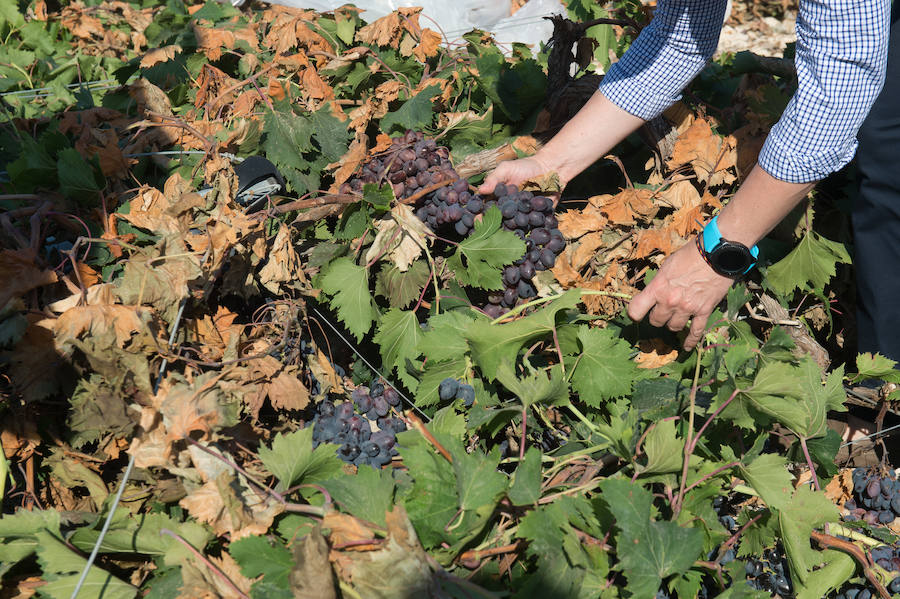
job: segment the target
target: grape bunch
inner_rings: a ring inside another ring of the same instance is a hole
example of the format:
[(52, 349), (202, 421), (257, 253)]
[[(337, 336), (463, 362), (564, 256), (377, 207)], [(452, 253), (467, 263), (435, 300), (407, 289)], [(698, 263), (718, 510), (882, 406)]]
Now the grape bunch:
[(786, 557), (780, 547), (765, 550), (761, 558), (750, 558), (745, 565), (745, 570), (747, 577), (747, 582), (753, 589), (777, 594), (781, 596), (791, 596), (793, 592), (793, 586), (787, 569), (788, 565)]
[[(853, 584), (845, 587), (839, 593), (834, 596), (834, 599), (877, 599), (879, 596), (877, 591), (860, 585)], [(887, 590), (893, 595), (900, 593), (900, 576), (892, 580), (887, 586)]]
[(317, 415), (314, 419), (313, 440), (314, 448), (323, 443), (334, 443), (340, 445), (336, 453), (343, 461), (357, 465), (368, 464), (377, 469), (391, 462), (392, 458), (397, 455), (395, 434), (407, 430), (404, 421), (390, 415), (390, 409), (399, 405), (401, 399), (395, 390), (377, 381), (370, 389), (364, 386), (357, 387), (352, 394), (352, 402), (333, 403), (327, 400), (319, 404)]
[(463, 383), (456, 379), (448, 377), (441, 381), (438, 390), (440, 399), (444, 401), (448, 401), (459, 398), (463, 399), (465, 407), (471, 407), (475, 399), (475, 393), (474, 388), (470, 385)]
[(474, 227), (475, 217), (482, 213), (490, 204), (485, 202), (481, 196), (470, 193), (467, 179), (458, 179), (453, 183), (427, 195), (421, 207), (416, 210), (415, 214), (421, 221), (428, 224), (431, 229), (436, 231), (446, 225), (452, 225), (457, 234), (464, 237), (469, 235)]
[(887, 476), (868, 473), (865, 468), (855, 468), (852, 475), (855, 497), (845, 502), (844, 506), (850, 513), (844, 516), (844, 520), (851, 521), (862, 520), (871, 525), (891, 523), (900, 513), (900, 481), (896, 480), (893, 475)]
[(516, 186), (500, 184), (494, 190), (495, 200), (503, 218), (503, 227), (519, 236), (526, 244), (526, 254), (503, 270), (502, 278), (505, 288), (503, 292), (489, 295), (489, 304), (484, 311), (491, 317), (495, 318), (516, 304), (519, 299), (527, 300), (537, 295), (533, 280), (537, 272), (549, 269), (555, 264), (556, 258), (565, 248), (565, 239), (559, 230), (552, 200), (548, 197), (535, 195), (528, 191), (520, 191)]
[(340, 193), (361, 192), (366, 183), (382, 184), (386, 182), (391, 183), (396, 198), (403, 199), (408, 198), (424, 188), (440, 182), (460, 179), (449, 161), (449, 148), (438, 146), (434, 139), (426, 139), (422, 133), (408, 130), (404, 135), (392, 138), (390, 147), (364, 163), (359, 174), (342, 185), (340, 189)]

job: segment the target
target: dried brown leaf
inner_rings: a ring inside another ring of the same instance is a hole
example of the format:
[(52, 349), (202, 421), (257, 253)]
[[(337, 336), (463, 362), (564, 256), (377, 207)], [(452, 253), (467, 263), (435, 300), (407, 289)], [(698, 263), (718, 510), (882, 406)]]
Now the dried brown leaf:
[(53, 284), (58, 280), (55, 272), (41, 267), (36, 264), (36, 255), (29, 249), (15, 250), (5, 249), (0, 252), (0, 308), (5, 307), (10, 300), (40, 286)]
[(150, 50), (140, 59), (140, 68), (149, 68), (157, 64), (168, 61), (174, 58), (174, 57), (183, 50), (180, 45), (175, 44), (161, 47)]

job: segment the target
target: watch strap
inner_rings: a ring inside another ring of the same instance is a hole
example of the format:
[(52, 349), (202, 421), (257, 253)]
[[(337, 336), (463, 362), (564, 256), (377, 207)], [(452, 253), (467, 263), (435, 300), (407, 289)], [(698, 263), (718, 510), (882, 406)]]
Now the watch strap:
[[(708, 255), (724, 240), (718, 227), (717, 221), (718, 215), (715, 215), (705, 226), (701, 235), (697, 235), (697, 244), (701, 254), (706, 262), (715, 270), (717, 270), (710, 261)], [(745, 274), (751, 270), (755, 265), (759, 255), (759, 249), (756, 244), (749, 249), (750, 254), (755, 261), (741, 274)], [(702, 238), (702, 248), (701, 245), (701, 236)]]

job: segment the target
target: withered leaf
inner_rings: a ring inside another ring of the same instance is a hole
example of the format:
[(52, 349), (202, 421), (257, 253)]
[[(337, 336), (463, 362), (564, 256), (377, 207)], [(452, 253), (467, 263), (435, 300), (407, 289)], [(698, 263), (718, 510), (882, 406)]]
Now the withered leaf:
[(19, 296), (30, 290), (38, 287), (55, 283), (57, 279), (55, 272), (39, 267), (36, 263), (36, 255), (29, 249), (16, 250), (5, 249), (0, 252), (0, 310), (14, 297)]

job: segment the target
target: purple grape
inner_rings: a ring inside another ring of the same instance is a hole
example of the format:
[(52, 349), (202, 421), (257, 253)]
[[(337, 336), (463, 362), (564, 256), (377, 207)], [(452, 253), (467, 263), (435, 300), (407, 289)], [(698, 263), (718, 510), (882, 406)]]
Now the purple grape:
[(459, 382), (456, 379), (448, 377), (441, 381), (439, 385), (439, 396), (441, 400), (446, 401), (455, 398), (459, 386)]
[(559, 254), (563, 250), (565, 246), (565, 242), (561, 239), (555, 238), (551, 238), (549, 242), (547, 243), (546, 248), (555, 253), (555, 254)]
[(531, 280), (535, 274), (535, 269), (533, 263), (527, 259), (519, 268), (521, 279)]
[(519, 212), (527, 214), (531, 212), (532, 208), (531, 206), (531, 202), (524, 199), (520, 199), (517, 203), (517, 208)]
[(517, 228), (526, 228), (529, 224), (529, 216), (526, 214), (520, 212), (515, 215), (514, 220)]
[(384, 416), (388, 413), (390, 409), (388, 404), (382, 396), (373, 397), (374, 409), (378, 416)]
[(501, 215), (502, 215), (504, 219), (511, 219), (515, 217), (517, 213), (517, 206), (515, 202), (510, 200), (508, 200), (500, 204)]
[(383, 396), (385, 400), (389, 405), (394, 406), (399, 405), (400, 401), (400, 397), (397, 391), (394, 388), (388, 387), (384, 390)]
[(880, 493), (881, 486), (878, 478), (873, 478), (867, 485), (866, 489), (867, 495), (871, 498), (877, 497)]
[(495, 187), (493, 193), (496, 197), (500, 198), (507, 195), (507, 187), (502, 183), (498, 183)]
[(463, 220), (458, 220), (454, 225), (454, 231), (461, 236), (465, 236), (469, 233), (469, 228)]
[(513, 286), (506, 289), (503, 298), (503, 303), (507, 306), (512, 307), (516, 302), (518, 296), (517, 291), (517, 286)]
[(503, 276), (503, 281), (508, 285), (516, 285), (521, 278), (520, 269), (514, 266), (508, 266), (504, 269)]
[(532, 227), (539, 227), (544, 224), (545, 220), (542, 214), (538, 212), (531, 212), (529, 215), (529, 220), (528, 224)]
[(543, 212), (549, 207), (552, 207), (552, 203), (550, 202), (549, 198), (542, 196), (536, 196), (531, 199), (531, 206), (534, 211)]
[(466, 204), (466, 207), (471, 213), (476, 214), (480, 213), (483, 209), (484, 205), (483, 201), (479, 197), (475, 197)]
[(524, 280), (520, 280), (520, 281), (517, 287), (517, 292), (519, 296), (523, 299), (528, 299), (535, 296), (536, 292), (533, 286)]
[(540, 257), (540, 261), (543, 266), (547, 268), (551, 268), (555, 264), (556, 256), (549, 248), (546, 248), (541, 251)]
[(539, 245), (547, 244), (551, 240), (549, 232), (543, 228), (538, 228), (531, 231), (530, 236), (531, 240), (535, 243)]

